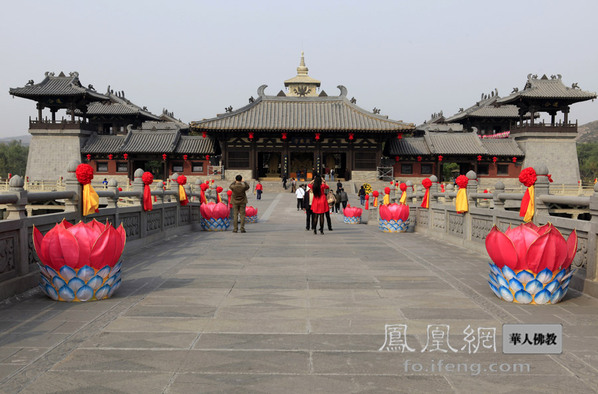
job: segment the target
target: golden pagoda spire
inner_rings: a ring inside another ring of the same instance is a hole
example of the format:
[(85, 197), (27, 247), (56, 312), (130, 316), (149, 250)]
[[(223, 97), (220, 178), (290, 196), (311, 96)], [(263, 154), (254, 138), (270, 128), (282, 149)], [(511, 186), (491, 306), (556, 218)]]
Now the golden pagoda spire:
[(308, 75), (308, 69), (305, 64), (304, 57), (304, 53), (302, 50), (301, 55), (300, 64), (298, 68), (297, 66), (297, 75)]
[(305, 66), (304, 53), (302, 50), (301, 55), (300, 64), (297, 68), (297, 76), (285, 81), (284, 84), (288, 89), (288, 96), (310, 97), (317, 96), (317, 90), (320, 86), (320, 81), (310, 77), (308, 74), (308, 67)]

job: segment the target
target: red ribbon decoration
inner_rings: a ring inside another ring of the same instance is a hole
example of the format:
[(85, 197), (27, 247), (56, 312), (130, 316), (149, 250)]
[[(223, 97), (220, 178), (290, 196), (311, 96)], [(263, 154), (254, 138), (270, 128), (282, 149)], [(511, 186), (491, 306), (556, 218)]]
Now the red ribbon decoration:
[(432, 183), (430, 179), (429, 178), (425, 178), (422, 182), (422, 184), (425, 189), (425, 193), (421, 206), (423, 208), (429, 208), (429, 190), (432, 185)]
[(182, 175), (179, 175), (176, 180), (179, 185), (179, 197), (180, 205), (183, 206), (187, 205), (189, 201), (187, 196), (183, 187), (186, 184), (187, 180), (186, 176)]
[(369, 194), (366, 194), (365, 197), (365, 210), (366, 210), (370, 209), (368, 208), (369, 204)]
[(200, 203), (204, 204), (207, 203), (207, 200), (205, 196), (205, 191), (209, 188), (209, 184), (205, 183), (202, 183), (200, 186), (201, 191), (200, 194)]
[(154, 178), (152, 172), (144, 172), (142, 176), (142, 180), (145, 186), (144, 185), (143, 201), (143, 205), (144, 211), (152, 211), (153, 207), (152, 202), (150, 186), (153, 182)]
[(229, 205), (229, 209), (232, 208), (232, 203), (231, 198), (232, 194), (232, 190), (228, 190), (227, 193)]

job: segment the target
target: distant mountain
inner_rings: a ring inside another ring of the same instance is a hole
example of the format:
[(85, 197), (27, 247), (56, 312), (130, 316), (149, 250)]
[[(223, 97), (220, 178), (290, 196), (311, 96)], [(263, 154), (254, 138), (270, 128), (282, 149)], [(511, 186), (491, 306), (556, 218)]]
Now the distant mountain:
[(0, 143), (9, 143), (14, 140), (20, 140), (22, 145), (27, 146), (29, 145), (32, 137), (31, 135), (27, 134), (28, 135), (24, 135), (12, 137), (0, 138)]
[(586, 124), (578, 126), (578, 136), (576, 139), (577, 143), (598, 142), (598, 120), (596, 121), (590, 122)]

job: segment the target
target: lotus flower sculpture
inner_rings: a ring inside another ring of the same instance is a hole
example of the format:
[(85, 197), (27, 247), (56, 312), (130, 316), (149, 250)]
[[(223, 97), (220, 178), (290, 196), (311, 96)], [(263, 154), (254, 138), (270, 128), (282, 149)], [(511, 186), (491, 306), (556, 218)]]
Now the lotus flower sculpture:
[(572, 273), (570, 268), (577, 249), (577, 234), (575, 229), (566, 240), (557, 228), (550, 223), (539, 227), (530, 222), (513, 228), (509, 227), (505, 233), (494, 226), (486, 238), (486, 248), (492, 261), (489, 284), (496, 296), (506, 301), (527, 304), (554, 304), (560, 301), (567, 292)]
[(246, 223), (256, 223), (258, 220), (258, 215), (257, 217), (258, 209), (252, 206), (246, 206)]
[(344, 219), (344, 223), (355, 224), (360, 224), (361, 220), (362, 210), (361, 208), (353, 207), (349, 205), (347, 205), (347, 207), (343, 209)]
[(408, 226), (407, 223), (410, 211), (408, 205), (394, 203), (387, 205), (381, 205), (379, 209), (379, 227), (381, 231), (388, 232), (405, 232)]
[(200, 205), (201, 225), (204, 230), (211, 231), (223, 231), (227, 230), (230, 224), (229, 215), (230, 211), (226, 204), (220, 203), (209, 202)]
[(104, 299), (111, 296), (121, 284), (121, 264), (120, 260), (126, 241), (126, 235), (122, 225), (116, 229), (110, 224), (102, 224), (95, 220), (87, 223), (79, 222), (76, 226), (64, 220), (44, 235), (34, 226), (33, 233), (34, 246), (40, 261), (41, 281), (40, 288), (52, 299), (62, 301), (83, 301)]

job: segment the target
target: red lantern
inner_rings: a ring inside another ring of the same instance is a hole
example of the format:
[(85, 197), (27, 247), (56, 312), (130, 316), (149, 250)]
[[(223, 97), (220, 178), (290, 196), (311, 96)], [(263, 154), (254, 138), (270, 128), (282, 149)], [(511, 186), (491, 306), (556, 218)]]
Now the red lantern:
[(395, 156), (395, 161), (398, 162), (399, 162), (400, 158), (399, 156)]
[(496, 155), (495, 157), (493, 157), (492, 161), (493, 159), (493, 163), (496, 163), (498, 159), (497, 159)]
[(349, 137), (348, 137), (350, 141), (354, 140), (354, 133), (349, 133)]
[(481, 161), (482, 160), (482, 156), (480, 155), (477, 156), (477, 161)]
[(206, 160), (209, 160), (211, 158), (209, 157), (211, 156), (207, 155), (205, 156)]
[(420, 162), (422, 161), (422, 157), (421, 156), (417, 156), (417, 161)]
[(316, 140), (320, 140), (320, 133), (315, 133), (315, 138)]
[(443, 158), (443, 156), (441, 155), (438, 156), (438, 161), (441, 162), (442, 162)]
[(515, 157), (512, 158), (513, 163), (516, 163), (517, 162), (517, 158)]
[(402, 139), (402, 133), (398, 133), (397, 138), (397, 139), (401, 140), (399, 139)]
[(202, 137), (205, 138), (206, 138), (206, 132), (204, 132), (206, 131), (202, 132)]
[(91, 160), (91, 154), (87, 154), (86, 157), (88, 162), (89, 161)]
[(184, 154), (186, 155), (183, 155), (183, 159), (186, 161), (188, 159), (188, 155)]
[(109, 160), (112, 160), (113, 158), (113, 154), (109, 154), (108, 156)]
[(287, 138), (287, 134), (288, 133), (284, 132), (282, 134), (282, 140), (286, 140)]
[(125, 160), (128, 160), (128, 154), (126, 153), (124, 153), (123, 156)]
[(249, 139), (252, 140), (254, 138), (254, 134), (253, 132), (249, 132), (248, 135), (249, 135)]
[(167, 154), (163, 154), (162, 157), (164, 161), (167, 159)]

